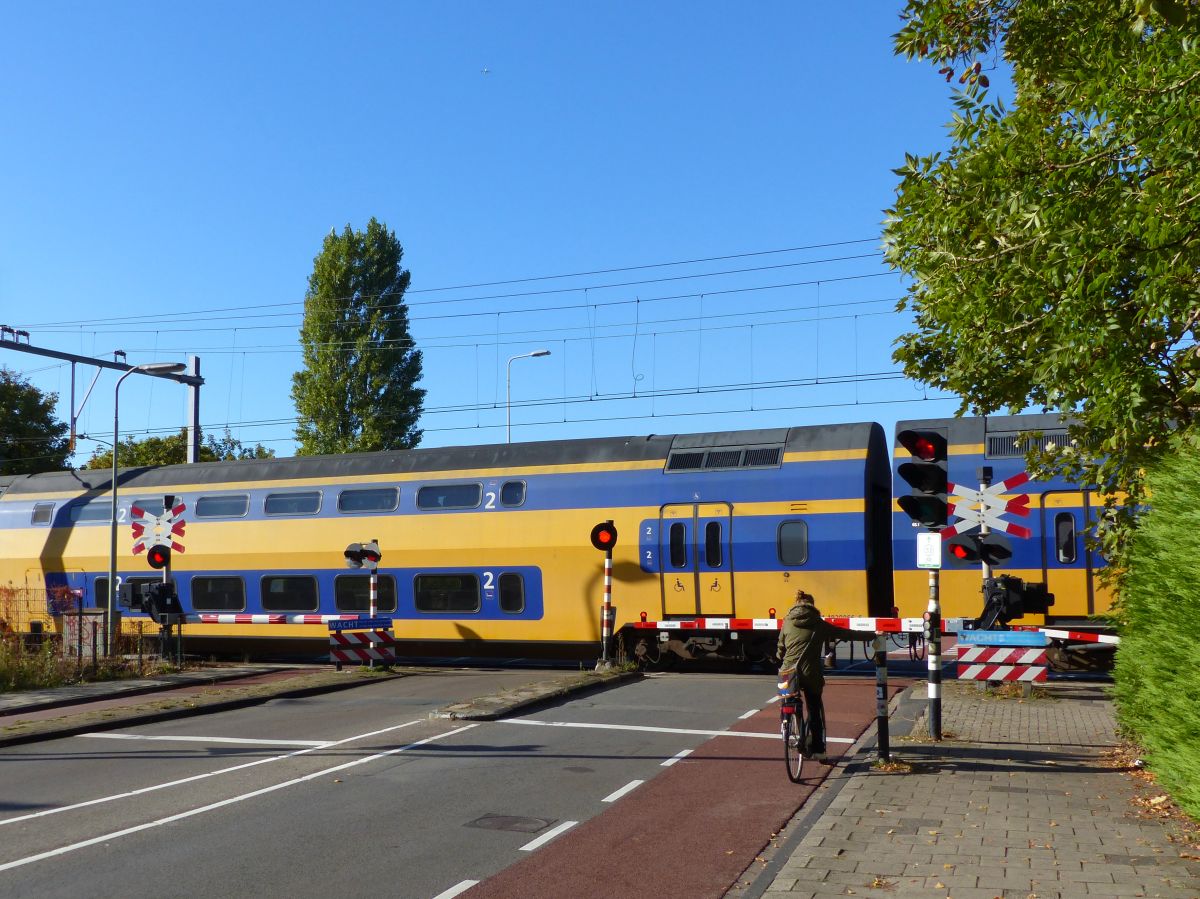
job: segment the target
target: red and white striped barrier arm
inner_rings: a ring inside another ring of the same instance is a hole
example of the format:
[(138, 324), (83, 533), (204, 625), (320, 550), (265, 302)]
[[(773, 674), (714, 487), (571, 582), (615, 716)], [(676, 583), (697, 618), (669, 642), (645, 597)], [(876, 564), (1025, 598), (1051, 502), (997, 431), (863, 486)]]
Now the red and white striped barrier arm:
[(354, 614), (323, 615), (313, 614), (300, 614), (296, 615), (278, 614), (230, 613), (200, 613), (188, 616), (206, 624), (324, 624), (330, 621), (356, 619), (361, 616)]
[(1095, 642), (1109, 644), (1120, 644), (1119, 636), (1089, 632), (1083, 632), (1045, 628), (1039, 628), (1048, 638), (1053, 639), (1067, 640), (1077, 642)]

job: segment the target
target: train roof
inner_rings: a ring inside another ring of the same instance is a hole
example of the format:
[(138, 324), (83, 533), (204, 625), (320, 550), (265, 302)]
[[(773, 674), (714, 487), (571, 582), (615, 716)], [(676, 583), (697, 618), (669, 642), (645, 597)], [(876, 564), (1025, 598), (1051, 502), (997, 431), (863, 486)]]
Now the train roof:
[[(184, 483), (200, 485), (247, 481), (267, 482), (306, 478), (338, 478), (370, 475), (536, 467), (575, 464), (667, 460), (673, 451), (741, 447), (779, 447), (786, 452), (811, 452), (883, 448), (882, 426), (870, 422), (672, 435), (650, 435), (417, 449), (366, 453), (245, 460), (119, 469), (118, 478), (122, 489), (165, 487)], [(110, 488), (111, 470), (84, 469), (13, 477), (8, 480), (8, 495), (105, 491)], [(0, 479), (0, 496), (3, 492), (4, 479)]]

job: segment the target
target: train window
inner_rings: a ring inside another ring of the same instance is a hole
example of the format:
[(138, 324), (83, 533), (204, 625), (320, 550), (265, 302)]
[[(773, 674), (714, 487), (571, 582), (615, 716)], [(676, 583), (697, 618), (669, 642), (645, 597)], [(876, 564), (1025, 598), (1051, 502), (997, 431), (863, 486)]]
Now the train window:
[(50, 525), (52, 520), (54, 507), (54, 503), (36, 503), (33, 508), (31, 523), (33, 525)]
[(499, 604), (501, 611), (514, 614), (521, 613), (525, 607), (523, 577), (518, 573), (502, 573), (499, 578)]
[(455, 574), (417, 575), (414, 580), (414, 598), (416, 610), (420, 612), (440, 613), (451, 612), (459, 613), (464, 612), (472, 613), (480, 611), (480, 589), (478, 577), (472, 573)]
[(264, 576), (261, 581), (261, 603), (264, 611), (292, 611), (315, 612), (318, 607), (318, 593), (316, 579), (310, 576)]
[(501, 490), (501, 502), (502, 506), (511, 507), (524, 505), (526, 493), (526, 484), (522, 481), (508, 481), (503, 484)]
[(417, 496), (417, 506), (421, 509), (477, 508), (480, 504), (482, 495), (482, 485), (477, 483), (435, 485), (419, 488)]
[(807, 522), (799, 520), (781, 522), (778, 532), (778, 553), (781, 564), (788, 566), (795, 566), (802, 565), (807, 562), (808, 545)]
[(1065, 564), (1074, 563), (1077, 557), (1076, 548), (1076, 539), (1075, 522), (1073, 514), (1069, 512), (1065, 512), (1055, 515), (1055, 540), (1057, 561)]
[(338, 496), (338, 511), (344, 513), (383, 512), (391, 512), (397, 510), (399, 498), (399, 488), (393, 487), (384, 487), (380, 488), (360, 488), (343, 490)]
[(266, 495), (264, 502), (264, 514), (269, 515), (310, 515), (315, 514), (319, 511), (321, 503), (321, 491), (304, 491), (300, 492), (274, 493)]
[(245, 610), (245, 587), (242, 578), (231, 576), (192, 576), (190, 584), (193, 611), (214, 611), (218, 612), (231, 611), (240, 612)]
[(198, 498), (195, 507), (195, 514), (197, 518), (239, 517), (245, 517), (248, 512), (249, 498), (248, 494), (234, 494), (229, 495), (205, 496)]
[(722, 529), (719, 522), (711, 521), (705, 525), (705, 554), (707, 568), (722, 568), (723, 559), (721, 533)]
[(112, 522), (112, 508), (111, 500), (88, 503), (70, 507), (69, 511), (70, 521), (75, 522), (102, 521)]
[[(369, 612), (369, 589), (370, 577), (366, 575), (340, 575), (335, 578), (335, 604), (338, 612)], [(395, 577), (389, 575), (379, 575), (377, 586), (378, 591), (376, 607), (377, 612), (395, 612), (397, 608)]]
[(688, 561), (687, 556), (686, 533), (686, 526), (680, 522), (672, 523), (669, 531), (670, 551), (670, 565), (675, 568), (686, 568)]
[(163, 495), (151, 498), (142, 498), (133, 500), (130, 505), (131, 509), (136, 506), (149, 515), (158, 516), (163, 514), (165, 510), (164, 506)]

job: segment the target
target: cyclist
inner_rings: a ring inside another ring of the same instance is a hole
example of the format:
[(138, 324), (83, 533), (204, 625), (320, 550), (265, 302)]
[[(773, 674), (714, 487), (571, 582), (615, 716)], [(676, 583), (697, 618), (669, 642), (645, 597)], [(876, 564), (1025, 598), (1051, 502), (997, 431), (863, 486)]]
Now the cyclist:
[(809, 717), (808, 731), (811, 742), (805, 753), (819, 756), (824, 762), (826, 752), (822, 695), (825, 682), (822, 669), (822, 650), (826, 639), (839, 638), (843, 639), (859, 637), (855, 632), (831, 625), (824, 621), (812, 595), (798, 588), (794, 604), (784, 618), (777, 646), (780, 663), (779, 680), (791, 683), (793, 689), (803, 689)]

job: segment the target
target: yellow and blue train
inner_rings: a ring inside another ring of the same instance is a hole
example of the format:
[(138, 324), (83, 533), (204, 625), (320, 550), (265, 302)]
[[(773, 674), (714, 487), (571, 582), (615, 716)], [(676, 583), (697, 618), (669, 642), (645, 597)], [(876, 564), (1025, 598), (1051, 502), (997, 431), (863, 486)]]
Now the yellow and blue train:
[[(638, 621), (769, 619), (786, 611), (798, 586), (815, 595), (825, 615), (920, 616), (928, 600), (928, 573), (916, 566), (916, 530), (897, 502), (910, 489), (895, 473), (910, 453), (891, 443), (877, 422), (691, 434), (573, 440), (123, 469), (118, 473), (117, 568), (120, 579), (160, 578), (134, 550), (131, 508), (157, 515), (169, 495), (186, 521), (172, 559), (172, 573), (185, 614), (188, 651), (281, 651), (316, 654), (328, 641), (328, 618), (367, 613), (369, 575), (344, 567), (347, 544), (376, 539), (382, 549), (376, 612), (393, 620), (402, 648), (441, 655), (595, 653), (600, 635), (604, 561), (588, 540), (596, 522), (612, 519), (619, 535), (612, 566), (616, 632), (630, 654), (662, 651), (641, 638)], [(38, 596), (46, 626), (58, 627), (63, 597), (95, 609), (107, 604), (112, 501), (110, 472), (83, 470), (0, 478), (0, 618), (5, 597)], [(1013, 555), (1003, 572), (1046, 584), (1056, 599), (1051, 620), (1079, 622), (1109, 606), (1094, 577), (1100, 565), (1083, 539), (1094, 523), (1097, 499), (1088, 488), (1053, 481), (1027, 483), (1030, 537), (1012, 539)], [(1065, 437), (1065, 428), (1049, 415), (901, 421), (896, 432), (925, 428), (945, 437), (949, 481), (971, 485), (980, 466), (991, 466), (997, 483), (1024, 469), (1025, 432), (1040, 431), (1043, 443)], [(739, 632), (726, 627), (693, 629), (671, 646), (690, 656), (711, 654), (754, 660), (773, 654), (775, 635), (765, 628)], [(982, 610), (979, 567), (954, 567), (948, 560), (941, 573), (942, 614), (975, 618)], [(144, 616), (125, 611), (124, 630), (147, 624)]]

